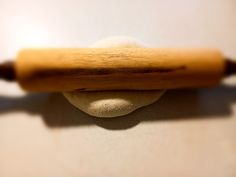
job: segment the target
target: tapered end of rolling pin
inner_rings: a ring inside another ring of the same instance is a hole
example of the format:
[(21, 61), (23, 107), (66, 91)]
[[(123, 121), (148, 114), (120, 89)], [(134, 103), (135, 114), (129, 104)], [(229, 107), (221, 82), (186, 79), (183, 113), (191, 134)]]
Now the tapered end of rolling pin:
[(226, 77), (231, 75), (236, 74), (236, 61), (234, 61), (231, 59), (228, 58), (224, 61), (226, 62), (226, 66), (225, 75)]
[(8, 62), (1, 63), (0, 66), (0, 79), (3, 79), (7, 81), (15, 81), (16, 79), (15, 69), (14, 62), (12, 61), (6, 61)]

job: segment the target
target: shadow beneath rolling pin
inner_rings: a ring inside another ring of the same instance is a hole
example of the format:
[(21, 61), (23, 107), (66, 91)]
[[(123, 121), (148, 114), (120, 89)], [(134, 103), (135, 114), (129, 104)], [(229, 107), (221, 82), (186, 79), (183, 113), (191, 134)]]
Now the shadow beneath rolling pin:
[(152, 105), (139, 109), (128, 115), (110, 119), (105, 119), (95, 118), (86, 114), (72, 106), (60, 93), (48, 94), (37, 93), (33, 94), (32, 93), (22, 97), (10, 97), (0, 96), (0, 115), (2, 114), (14, 112), (26, 112), (30, 114), (40, 114), (45, 123), (48, 127), (68, 127), (73, 126), (94, 125), (94, 124), (107, 129), (116, 130), (127, 129), (132, 127), (143, 121), (174, 121), (196, 119), (221, 118), (229, 118), (232, 113), (230, 108), (231, 108), (232, 103), (236, 102), (236, 87), (222, 86), (216, 88), (199, 90), (173, 90), (167, 91), (161, 99)]

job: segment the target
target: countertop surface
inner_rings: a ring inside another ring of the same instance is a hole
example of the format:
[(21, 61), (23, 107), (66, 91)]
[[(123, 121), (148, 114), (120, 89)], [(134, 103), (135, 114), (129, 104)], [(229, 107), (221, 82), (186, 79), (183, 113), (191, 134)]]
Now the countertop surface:
[[(70, 105), (60, 93), (47, 94), (43, 93), (25, 93), (14, 83), (0, 82), (0, 177), (18, 177), (22, 176), (45, 177), (109, 176), (139, 177), (143, 176), (190, 177), (236, 177), (236, 77), (231, 77), (215, 88), (196, 90), (175, 90), (169, 91), (156, 103), (138, 110), (126, 116), (112, 119), (100, 119), (89, 116)], [(119, 35), (131, 36), (138, 39), (148, 47), (212, 47), (221, 49), (228, 56), (236, 59), (236, 0), (179, 0), (175, 1), (167, 0), (129, 0), (112, 1), (106, 0), (69, 0), (65, 1), (45, 0), (36, 1), (24, 0), (0, 0), (0, 60), (7, 58), (13, 58), (18, 50), (25, 47), (86, 47), (96, 41), (110, 36)]]

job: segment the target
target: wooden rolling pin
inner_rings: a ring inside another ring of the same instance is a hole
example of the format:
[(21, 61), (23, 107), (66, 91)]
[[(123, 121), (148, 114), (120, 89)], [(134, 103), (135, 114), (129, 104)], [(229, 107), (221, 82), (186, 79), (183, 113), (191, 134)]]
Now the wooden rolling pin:
[(213, 49), (168, 49), (146, 48), (93, 48), (83, 48), (79, 49), (29, 49), (23, 50), (19, 53), (15, 62), (0, 64), (0, 77), (6, 80), (18, 81), (21, 87), (28, 91), (35, 91), (50, 92), (78, 90), (84, 91), (95, 90), (143, 90), (166, 89), (193, 88), (211, 87), (219, 84), (223, 77), (236, 71), (235, 63), (224, 58), (220, 51)]

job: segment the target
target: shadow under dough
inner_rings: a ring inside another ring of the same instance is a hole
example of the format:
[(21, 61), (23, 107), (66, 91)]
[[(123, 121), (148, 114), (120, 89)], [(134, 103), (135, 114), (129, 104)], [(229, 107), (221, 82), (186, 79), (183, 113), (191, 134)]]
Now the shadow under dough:
[(223, 85), (218, 87), (210, 89), (194, 90), (169, 90), (160, 100), (153, 104), (141, 109), (139, 109), (128, 115), (110, 119), (95, 118), (84, 113), (73, 106), (59, 93), (47, 94), (40, 93), (28, 94), (22, 97), (12, 97), (0, 96), (0, 115), (6, 113), (23, 111), (32, 114), (40, 114), (45, 123), (48, 127), (57, 127), (80, 126), (94, 124), (107, 129), (117, 130), (130, 128), (143, 121), (174, 121), (186, 119), (200, 119), (229, 117), (232, 113), (230, 109), (231, 104), (236, 101), (236, 88), (224, 86)]

